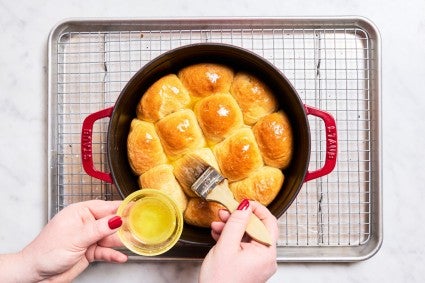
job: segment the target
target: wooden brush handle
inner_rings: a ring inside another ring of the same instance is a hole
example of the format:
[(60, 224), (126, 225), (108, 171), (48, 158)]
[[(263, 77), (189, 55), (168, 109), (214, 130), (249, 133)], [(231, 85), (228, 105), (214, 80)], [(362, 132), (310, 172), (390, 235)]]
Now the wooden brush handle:
[[(220, 203), (226, 207), (231, 213), (236, 210), (239, 204), (234, 198), (232, 193), (229, 188), (226, 180), (219, 184), (210, 192), (206, 198), (208, 200), (215, 201)], [(261, 243), (265, 245), (270, 246), (272, 242), (269, 232), (263, 223), (256, 215), (252, 214), (250, 217), (246, 230), (246, 233), (252, 238)]]

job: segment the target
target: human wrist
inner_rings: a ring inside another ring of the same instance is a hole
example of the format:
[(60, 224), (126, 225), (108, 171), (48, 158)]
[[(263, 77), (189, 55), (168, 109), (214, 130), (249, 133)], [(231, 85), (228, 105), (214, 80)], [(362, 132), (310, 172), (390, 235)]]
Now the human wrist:
[(21, 250), (20, 252), (0, 255), (0, 282), (38, 282), (42, 280), (41, 276), (36, 272), (32, 264), (28, 261)]
[(48, 278), (44, 276), (43, 277), (40, 271), (38, 270), (36, 261), (37, 257), (33, 255), (30, 255), (26, 249), (23, 249), (23, 250), (17, 253), (16, 255), (19, 262), (20, 272), (20, 276), (21, 280), (18, 282), (39, 282), (46, 279)]

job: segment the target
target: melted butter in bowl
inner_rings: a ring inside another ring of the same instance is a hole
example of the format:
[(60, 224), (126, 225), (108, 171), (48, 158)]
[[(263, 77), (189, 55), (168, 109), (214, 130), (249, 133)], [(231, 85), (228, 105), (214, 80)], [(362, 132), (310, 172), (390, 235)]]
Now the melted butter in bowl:
[(135, 203), (132, 208), (128, 219), (130, 231), (134, 234), (134, 236), (142, 242), (148, 245), (157, 245), (162, 243), (172, 236), (176, 225), (175, 211), (168, 206), (163, 202), (155, 198), (143, 198)]
[(147, 256), (154, 256), (164, 253), (170, 249), (176, 244), (180, 237), (183, 229), (183, 217), (175, 202), (163, 192), (153, 189), (142, 189), (130, 194), (121, 204), (117, 212), (123, 219), (123, 225), (118, 231), (118, 235), (122, 242), (128, 249), (137, 254)]

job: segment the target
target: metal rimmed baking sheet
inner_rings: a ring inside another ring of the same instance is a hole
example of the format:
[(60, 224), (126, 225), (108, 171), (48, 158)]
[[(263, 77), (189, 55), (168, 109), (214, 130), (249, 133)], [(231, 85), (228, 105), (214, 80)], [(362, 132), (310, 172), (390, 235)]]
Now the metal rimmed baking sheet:
[[(82, 169), (80, 151), (81, 127), (83, 119), (89, 114), (113, 105), (121, 90), (132, 75), (151, 59), (175, 47), (198, 42), (219, 42), (232, 44), (251, 50), (269, 60), (285, 73), (305, 103), (330, 112), (337, 120), (339, 149), (337, 165), (334, 171), (329, 175), (305, 184), (293, 205), (279, 220), (278, 261), (356, 261), (365, 259), (376, 253), (382, 242), (381, 157), (380, 140), (380, 40), (378, 31), (367, 19), (337, 17), (333, 18), (154, 19), (79, 19), (63, 21), (54, 28), (49, 38), (49, 138), (48, 142), (49, 218), (70, 203), (92, 199), (119, 200), (119, 195), (113, 186), (91, 178)], [(324, 127), (317, 118), (310, 118), (312, 145), (310, 169), (318, 168), (323, 164), (325, 146)], [(95, 166), (104, 171), (108, 171), (106, 159), (106, 133), (109, 120), (95, 123), (93, 138), (93, 150)], [(205, 251), (197, 247), (177, 246), (172, 252), (161, 257), (151, 258), (131, 257), (136, 260), (194, 260), (202, 258)]]

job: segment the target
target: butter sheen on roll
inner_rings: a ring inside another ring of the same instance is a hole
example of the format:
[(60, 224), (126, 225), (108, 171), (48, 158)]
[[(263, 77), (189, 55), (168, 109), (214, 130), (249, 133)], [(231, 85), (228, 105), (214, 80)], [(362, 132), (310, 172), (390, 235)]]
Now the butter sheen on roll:
[(188, 90), (191, 96), (195, 98), (200, 98), (208, 96), (215, 93), (224, 93), (229, 92), (231, 84), (233, 80), (234, 75), (233, 70), (226, 66), (218, 64), (210, 63), (200, 63), (198, 64), (191, 65), (182, 69), (178, 72), (178, 76), (183, 84)]
[(192, 110), (188, 109), (184, 109), (170, 114), (156, 123), (156, 128), (165, 152), (169, 158), (175, 160), (191, 150), (204, 147), (206, 143), (200, 127)]
[(221, 93), (209, 96), (204, 98), (197, 103), (194, 108), (194, 111), (200, 126), (207, 140), (213, 143), (219, 142), (231, 134), (235, 130), (243, 126), (243, 114), (236, 101), (230, 94)]
[(190, 198), (186, 209), (184, 213), (184, 220), (189, 224), (200, 227), (210, 228), (211, 223), (214, 221), (221, 221), (218, 215), (218, 211), (225, 208), (224, 206), (216, 202), (211, 202), (197, 197), (195, 198)]
[(244, 121), (247, 125), (253, 125), (261, 118), (277, 110), (278, 103), (272, 92), (261, 80), (250, 74), (242, 72), (238, 72), (235, 76), (231, 88), (231, 93), (235, 98), (241, 108), (243, 113)]
[(215, 146), (213, 151), (217, 160), (224, 177), (229, 179), (229, 181), (237, 181), (247, 177), (255, 170), (263, 166), (263, 162), (262, 157), (254, 136), (250, 128), (242, 128), (237, 130), (230, 136), (220, 143)]
[(240, 181), (231, 183), (229, 186), (236, 200), (239, 202), (246, 198), (251, 200), (255, 200), (266, 206), (271, 203), (278, 193), (279, 192), (284, 181), (284, 176), (281, 170), (273, 167), (267, 166), (263, 166), (254, 172), (246, 178)]
[(163, 192), (173, 199), (183, 213), (187, 206), (187, 198), (184, 192), (175, 177), (173, 173), (173, 166), (169, 164), (163, 164), (152, 168), (143, 174), (139, 178), (139, 185), (142, 189), (145, 188), (157, 189)]
[(153, 167), (167, 162), (167, 158), (165, 154), (161, 143), (154, 126), (152, 123), (143, 121), (137, 119), (133, 119), (130, 126), (130, 131), (127, 140), (127, 153), (130, 166), (136, 175), (140, 175)]
[(151, 122), (155, 122), (163, 118), (167, 115), (184, 108), (190, 104), (191, 100), (189, 93), (175, 74), (170, 74), (161, 78), (157, 81), (145, 92), (137, 106), (136, 114), (139, 119)]
[(283, 169), (287, 168), (292, 158), (293, 146), (293, 135), (291, 126), (289, 120), (284, 112), (280, 111), (271, 114), (264, 117), (253, 127), (253, 131), (260, 150), (262, 154), (265, 164)]

